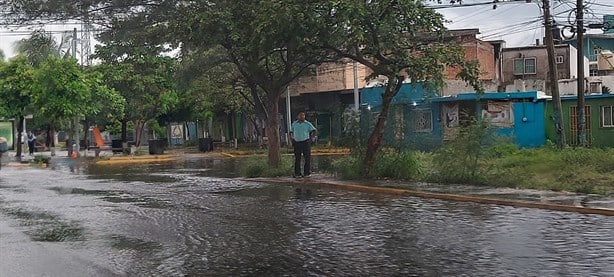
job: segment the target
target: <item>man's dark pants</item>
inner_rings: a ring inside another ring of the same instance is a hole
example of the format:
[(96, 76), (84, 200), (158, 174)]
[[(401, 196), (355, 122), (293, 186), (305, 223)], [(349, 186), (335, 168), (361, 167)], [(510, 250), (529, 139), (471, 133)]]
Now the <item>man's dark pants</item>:
[(32, 155), (33, 155), (35, 146), (35, 141), (30, 142), (29, 140), (28, 142), (29, 154)]
[(297, 176), (301, 175), (301, 154), (305, 160), (303, 173), (304, 176), (308, 176), (311, 172), (310, 167), (310, 162), (311, 156), (310, 151), (311, 146), (309, 140), (303, 141), (294, 143), (294, 154), (295, 158), (294, 171), (294, 175)]

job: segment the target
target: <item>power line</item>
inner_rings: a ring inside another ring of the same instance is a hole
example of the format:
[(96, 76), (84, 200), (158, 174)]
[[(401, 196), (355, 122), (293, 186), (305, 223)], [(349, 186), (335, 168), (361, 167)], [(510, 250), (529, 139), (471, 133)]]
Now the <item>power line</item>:
[(493, 8), (499, 7), (499, 5), (518, 4), (527, 4), (527, 0), (501, 0), (500, 2), (494, 3), (493, 1), (487, 2), (472, 3), (466, 4), (460, 4), (440, 5), (436, 5), (430, 6), (430, 8), (435, 9), (444, 9), (461, 8), (466, 7), (483, 6), (488, 5), (493, 6)]

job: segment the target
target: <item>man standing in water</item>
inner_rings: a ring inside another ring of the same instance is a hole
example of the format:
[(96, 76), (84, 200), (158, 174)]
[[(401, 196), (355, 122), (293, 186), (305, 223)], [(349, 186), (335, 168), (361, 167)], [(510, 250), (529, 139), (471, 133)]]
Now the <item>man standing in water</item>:
[[(310, 175), (311, 171), (310, 167), (311, 151), (311, 143), (314, 141), (316, 133), (316, 129), (310, 122), (305, 120), (305, 112), (299, 112), (296, 121), (292, 123), (290, 131), (290, 136), (293, 144), (295, 161), (294, 166), (294, 173), (293, 177), (297, 178), (300, 177), (306, 177)], [(305, 162), (304, 161), (303, 175), (301, 175), (301, 154), (304, 158)]]

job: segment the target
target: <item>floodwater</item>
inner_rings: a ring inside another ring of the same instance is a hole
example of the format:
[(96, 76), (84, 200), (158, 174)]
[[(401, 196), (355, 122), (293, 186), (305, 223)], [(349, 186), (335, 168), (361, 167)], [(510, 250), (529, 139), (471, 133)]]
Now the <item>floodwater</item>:
[(264, 184), (233, 179), (233, 165), (217, 160), (195, 159), (168, 165), (89, 166), (62, 159), (49, 169), (4, 167), (0, 173), (0, 276), (614, 276), (614, 221), (612, 217), (542, 210), (344, 191), (297, 185)]

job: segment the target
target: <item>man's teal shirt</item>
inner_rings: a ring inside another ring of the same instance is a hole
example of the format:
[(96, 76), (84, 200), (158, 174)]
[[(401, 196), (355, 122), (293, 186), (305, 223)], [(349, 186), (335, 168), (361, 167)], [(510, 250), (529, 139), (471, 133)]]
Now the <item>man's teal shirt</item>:
[(291, 126), (291, 130), (290, 130), (293, 134), (294, 140), (298, 142), (306, 141), (310, 138), (309, 134), (311, 134), (309, 133), (316, 130), (316, 129), (311, 123), (305, 120), (306, 121), (301, 122), (297, 121), (293, 122)]

